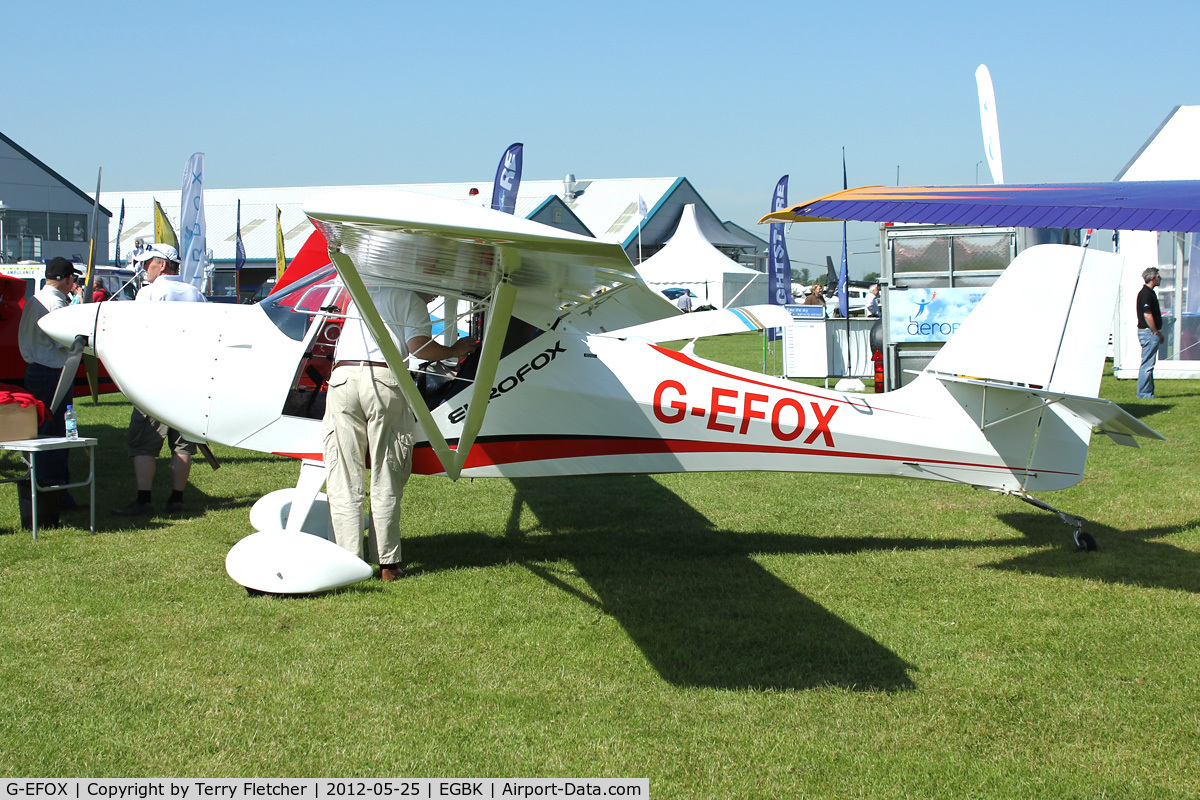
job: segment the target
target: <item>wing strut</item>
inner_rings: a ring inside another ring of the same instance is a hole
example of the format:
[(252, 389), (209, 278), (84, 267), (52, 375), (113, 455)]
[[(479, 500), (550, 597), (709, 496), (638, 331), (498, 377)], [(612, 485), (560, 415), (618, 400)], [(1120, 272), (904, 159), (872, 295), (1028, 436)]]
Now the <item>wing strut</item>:
[(516, 289), (509, 279), (510, 274), (519, 267), (519, 254), (504, 248), (500, 248), (500, 261), (503, 271), (503, 276), (493, 293), (493, 299), (467, 414), (457, 446), (456, 477), (464, 465), (470, 450), (483, 423), (514, 304)]
[(383, 354), (386, 362), (398, 381), (399, 387), (414, 413), (437, 457), (451, 479), (457, 479), (460, 468), (458, 462), (433, 418), (408, 370), (401, 354), (350, 258), (342, 252), (336, 244), (330, 242), (329, 253), (348, 292), (362, 315), (364, 322)]

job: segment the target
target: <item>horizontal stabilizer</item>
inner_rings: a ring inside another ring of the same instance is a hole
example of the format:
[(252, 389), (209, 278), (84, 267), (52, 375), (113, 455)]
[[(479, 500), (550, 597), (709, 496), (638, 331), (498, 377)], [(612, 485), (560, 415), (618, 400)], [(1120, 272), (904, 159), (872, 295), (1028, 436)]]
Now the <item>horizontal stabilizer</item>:
[(606, 335), (622, 338), (641, 338), (655, 343), (782, 327), (791, 323), (792, 317), (783, 306), (762, 304), (753, 306), (732, 308), (717, 311), (695, 312), (633, 326), (610, 332)]
[(1010, 384), (992, 382), (939, 373), (931, 373), (939, 380), (946, 383), (957, 383), (982, 387), (988, 391), (1010, 392), (1039, 397), (1045, 405), (1056, 405), (1067, 410), (1092, 427), (1094, 431), (1105, 434), (1116, 443), (1128, 446), (1136, 446), (1135, 436), (1164, 440), (1164, 436), (1147, 426), (1114, 403), (1105, 399), (1080, 396)]

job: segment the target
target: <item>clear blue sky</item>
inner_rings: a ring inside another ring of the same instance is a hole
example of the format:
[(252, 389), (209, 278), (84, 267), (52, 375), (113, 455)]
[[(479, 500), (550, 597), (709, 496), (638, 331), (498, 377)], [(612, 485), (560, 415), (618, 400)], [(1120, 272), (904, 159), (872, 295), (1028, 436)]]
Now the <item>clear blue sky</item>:
[[(99, 166), (110, 191), (174, 187), (191, 152), (206, 152), (206, 184), (215, 187), (488, 180), (508, 143), (525, 142), (524, 176), (532, 178), (687, 176), (719, 215), (753, 229), (780, 175), (791, 174), (789, 201), (798, 202), (841, 188), (841, 150), (845, 146), (850, 185), (904, 183), (969, 183), (987, 180), (973, 71), (986, 62), (995, 83), (1007, 182), (1111, 180), (1175, 105), (1200, 103), (1200, 8), (1193, 3), (1015, 2), (664, 3), (640, 2), (308, 2), (93, 3), (71, 2), (19, 3), (5, 9), (7, 90), (0, 103), (0, 130), (90, 193)], [(840, 251), (840, 225), (793, 226), (788, 239), (794, 261), (819, 261)], [(873, 225), (852, 226), (851, 250), (869, 250), (877, 239)], [(852, 257), (852, 275), (878, 268), (877, 255)]]

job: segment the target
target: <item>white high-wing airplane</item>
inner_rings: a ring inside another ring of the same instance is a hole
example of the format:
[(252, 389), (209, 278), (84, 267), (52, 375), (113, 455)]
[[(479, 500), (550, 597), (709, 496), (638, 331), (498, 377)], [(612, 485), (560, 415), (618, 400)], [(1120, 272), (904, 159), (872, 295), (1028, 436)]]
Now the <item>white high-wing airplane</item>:
[[(332, 264), (254, 306), (159, 303), (112, 303), (72, 306), (45, 317), (42, 328), (65, 344), (82, 335), (133, 404), (198, 440), (305, 459), (297, 489), (279, 492), (267, 512), (255, 507), (257, 533), (235, 546), (226, 563), (232, 577), (252, 591), (295, 593), (327, 590), (369, 577), (372, 568), (324, 539), (320, 421), (334, 344), (351, 297), (383, 349), (421, 425), (413, 471), (456, 478), (747, 470), (849, 473), (947, 481), (1004, 492), (1053, 511), (1030, 493), (1066, 488), (1080, 482), (1093, 430), (1133, 446), (1134, 436), (1163, 437), (1097, 394), (1123, 261), (1116, 255), (1067, 246), (1035, 246), (1018, 257), (920, 376), (899, 391), (871, 396), (843, 394), (747, 371), (658, 346), (659, 342), (786, 324), (787, 316), (779, 307), (765, 306), (686, 315), (641, 282), (621, 247), (494, 211), (438, 198), (391, 192), (336, 192), (311, 200), (304, 210), (328, 241)], [(370, 298), (370, 286), (393, 285), (446, 296), (487, 319), (481, 349), (454, 379), (423, 399)], [(1076, 545), (1095, 548), (1078, 518), (1058, 512), (1076, 528)]]

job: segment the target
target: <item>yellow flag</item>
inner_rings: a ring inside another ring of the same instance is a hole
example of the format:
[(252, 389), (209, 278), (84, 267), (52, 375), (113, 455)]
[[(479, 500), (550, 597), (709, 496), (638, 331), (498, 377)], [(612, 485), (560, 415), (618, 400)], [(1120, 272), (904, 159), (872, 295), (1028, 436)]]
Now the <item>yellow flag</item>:
[(178, 250), (178, 241), (174, 230), (160, 204), (157, 200), (154, 200), (154, 219), (155, 241), (170, 245)]
[(277, 249), (276, 254), (277, 270), (276, 281), (281, 279), (286, 267), (286, 258), (284, 248), (284, 242), (281, 224), (281, 211), (277, 205), (276, 243)]

